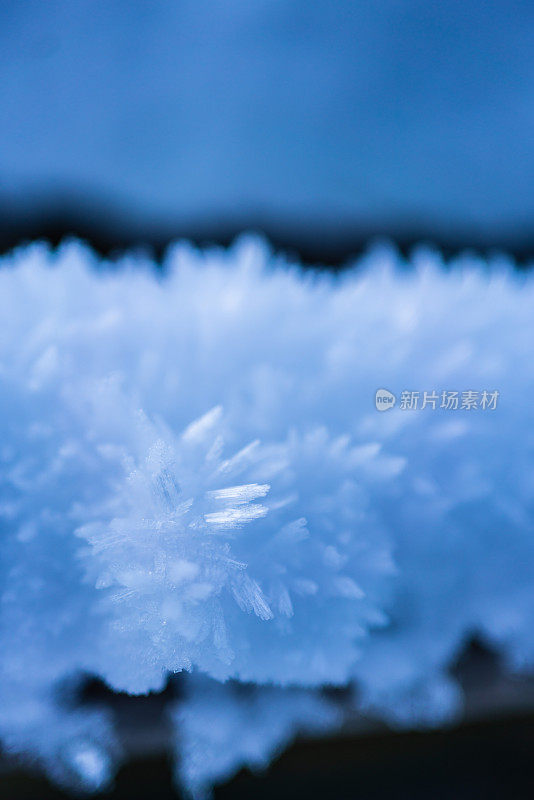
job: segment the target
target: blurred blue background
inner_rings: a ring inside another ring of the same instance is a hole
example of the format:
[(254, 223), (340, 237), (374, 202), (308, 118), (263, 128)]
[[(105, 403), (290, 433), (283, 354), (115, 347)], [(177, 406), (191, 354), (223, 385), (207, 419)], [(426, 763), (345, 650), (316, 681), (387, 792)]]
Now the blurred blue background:
[(305, 0), (0, 0), (0, 238), (4, 243), (53, 225), (99, 231), (111, 241), (162, 241), (178, 234), (222, 238), (244, 227), (261, 228), (274, 237), (328, 258), (380, 233), (404, 240), (429, 238), (446, 245), (492, 245), (534, 251), (534, 4), (530, 2), (471, 0)]

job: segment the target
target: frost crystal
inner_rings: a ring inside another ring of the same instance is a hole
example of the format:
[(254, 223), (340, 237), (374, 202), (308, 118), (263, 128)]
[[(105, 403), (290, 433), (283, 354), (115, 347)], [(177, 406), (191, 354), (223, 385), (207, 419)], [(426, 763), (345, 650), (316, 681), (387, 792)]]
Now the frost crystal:
[[(394, 252), (379, 249), (340, 276), (304, 274), (274, 258), (260, 241), (247, 239), (227, 251), (198, 252), (183, 244), (170, 249), (159, 279), (150, 266), (128, 260), (112, 271), (78, 243), (52, 251), (39, 244), (4, 256), (0, 270), (0, 645), (0, 736), (8, 751), (36, 757), (56, 779), (92, 790), (109, 780), (120, 753), (108, 715), (76, 706), (75, 689), (83, 675), (99, 676), (114, 689), (138, 694), (162, 688), (170, 672), (191, 671), (185, 701), (174, 709), (179, 779), (199, 795), (243, 765), (260, 766), (300, 731), (336, 727), (341, 710), (320, 693), (323, 685), (352, 685), (353, 704), (400, 724), (439, 724), (459, 713), (462, 695), (447, 670), (468, 636), (477, 633), (499, 648), (511, 668), (531, 668), (534, 661), (532, 570), (534, 420), (531, 401), (532, 279), (520, 279), (507, 264), (484, 265), (469, 257), (446, 272), (437, 256), (420, 251), (407, 274)], [(400, 403), (378, 414), (374, 399), (379, 389), (400, 399), (404, 392), (432, 399), (445, 393), (500, 392), (495, 408), (455, 407), (432, 401), (416, 410)]]

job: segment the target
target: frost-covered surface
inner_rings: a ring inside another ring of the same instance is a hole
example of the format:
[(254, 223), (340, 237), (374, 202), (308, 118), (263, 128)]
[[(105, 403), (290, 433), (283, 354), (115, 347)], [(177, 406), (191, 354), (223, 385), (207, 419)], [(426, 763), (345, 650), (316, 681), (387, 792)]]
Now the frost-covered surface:
[(317, 735), (336, 727), (343, 719), (340, 709), (316, 692), (300, 689), (230, 683), (218, 683), (204, 677), (195, 676), (186, 683), (185, 697), (172, 713), (172, 721), (176, 730), (177, 777), (181, 785), (188, 787), (192, 794), (202, 796), (209, 792), (212, 784), (232, 775), (244, 766), (256, 769), (264, 768), (298, 734), (304, 733)]
[[(84, 674), (99, 676), (116, 690), (138, 693), (161, 689), (169, 672), (192, 670), (184, 700), (171, 711), (176, 730), (177, 776), (197, 795), (241, 766), (261, 766), (298, 732), (336, 730), (342, 709), (322, 692), (323, 685), (352, 685), (352, 703), (397, 724), (440, 724), (460, 712), (461, 693), (446, 671), (467, 637), (477, 632), (500, 649), (512, 669), (529, 669), (534, 659), (532, 571), (534, 567), (533, 496), (534, 413), (531, 401), (534, 286), (503, 261), (487, 265), (467, 257), (447, 271), (435, 254), (420, 252), (407, 271), (393, 251), (378, 249), (342, 275), (304, 273), (276, 258), (260, 240), (243, 239), (230, 249), (199, 252), (180, 244), (169, 250), (162, 274), (132, 258), (111, 269), (78, 243), (53, 252), (38, 244), (6, 256), (0, 268), (0, 599), (0, 737), (10, 751), (36, 757), (57, 780), (97, 789), (111, 776), (121, 754), (110, 718), (102, 711), (87, 712), (74, 705), (75, 686)], [(375, 410), (374, 392), (383, 386), (393, 391), (499, 391), (496, 409)]]

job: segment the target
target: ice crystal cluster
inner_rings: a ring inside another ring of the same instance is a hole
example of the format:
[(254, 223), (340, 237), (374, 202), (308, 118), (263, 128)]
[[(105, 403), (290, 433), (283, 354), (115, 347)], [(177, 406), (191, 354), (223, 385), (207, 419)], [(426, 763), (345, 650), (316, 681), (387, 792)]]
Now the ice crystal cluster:
[[(437, 254), (420, 250), (407, 265), (391, 248), (377, 248), (341, 274), (304, 272), (272, 254), (261, 240), (245, 237), (228, 250), (198, 251), (183, 243), (170, 249), (160, 270), (138, 257), (107, 265), (77, 242), (53, 250), (39, 243), (4, 256), (0, 268), (0, 735), (6, 751), (35, 758), (56, 780), (90, 790), (106, 785), (122, 755), (107, 711), (83, 708), (75, 700), (83, 677), (98, 676), (114, 690), (137, 694), (161, 690), (171, 673), (189, 672), (182, 699), (169, 711), (175, 736), (177, 781), (198, 796), (245, 765), (262, 766), (299, 732), (335, 730), (348, 710), (324, 686), (349, 686), (352, 710), (364, 709), (397, 725), (442, 724), (461, 710), (461, 692), (447, 671), (466, 639), (476, 633), (498, 648), (511, 669), (529, 669), (534, 661), (533, 590), (534, 415), (531, 360), (534, 329), (534, 285), (503, 259), (487, 264), (466, 256), (446, 270)], [(384, 387), (396, 394), (419, 392), (418, 409), (397, 406), (381, 414), (375, 407), (375, 391)], [(441, 408), (443, 391), (460, 393), (458, 408)], [(495, 408), (479, 402), (483, 392), (499, 392)], [(478, 404), (460, 407), (465, 392), (478, 392)], [(439, 399), (421, 408), (424, 392)]]

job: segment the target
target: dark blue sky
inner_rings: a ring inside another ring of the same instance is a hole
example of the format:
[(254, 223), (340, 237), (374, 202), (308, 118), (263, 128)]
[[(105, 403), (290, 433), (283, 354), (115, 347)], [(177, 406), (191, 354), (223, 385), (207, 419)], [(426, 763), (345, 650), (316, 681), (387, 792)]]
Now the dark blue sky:
[(359, 2), (332, 0), (185, 0), (179, 2), (131, 0), (1, 0), (0, 5), (0, 198), (8, 209), (24, 209), (36, 199), (62, 194), (93, 198), (128, 214), (131, 221), (184, 226), (211, 219), (263, 217), (286, 225), (373, 229), (462, 229), (485, 236), (534, 229), (534, 4), (530, 2), (391, 0)]

